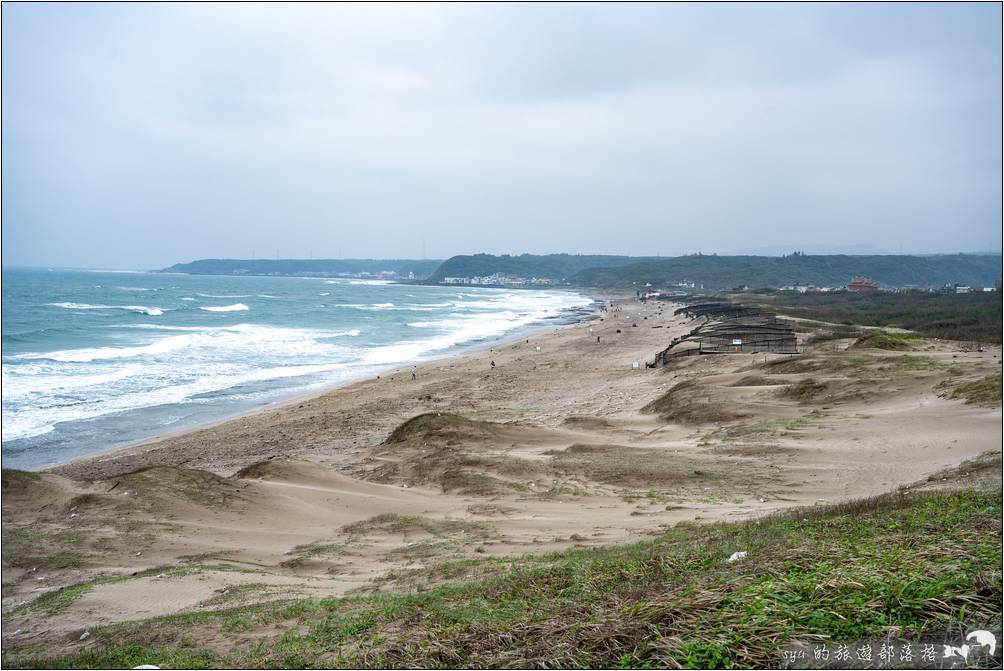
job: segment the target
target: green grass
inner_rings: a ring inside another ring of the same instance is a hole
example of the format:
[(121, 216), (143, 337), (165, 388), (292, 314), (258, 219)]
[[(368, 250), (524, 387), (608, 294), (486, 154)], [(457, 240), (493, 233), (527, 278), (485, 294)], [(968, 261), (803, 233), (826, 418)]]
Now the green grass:
[(41, 481), (41, 475), (35, 472), (4, 468), (0, 474), (0, 478), (2, 478), (2, 487), (5, 489), (28, 485)]
[(994, 343), (1001, 343), (1002, 312), (1000, 294), (995, 292), (968, 294), (946, 294), (915, 291), (898, 293), (859, 294), (851, 292), (816, 294), (791, 294), (784, 292), (770, 294), (748, 293), (738, 294), (736, 298), (745, 303), (755, 302), (766, 308), (776, 310), (795, 317), (809, 318), (835, 324), (876, 326), (884, 328), (897, 327), (911, 330), (928, 337)]
[(817, 425), (826, 419), (833, 419), (813, 413), (801, 417), (766, 420), (760, 420), (748, 423), (741, 423), (723, 427), (714, 431), (709, 434), (708, 439), (733, 440), (739, 438), (768, 437), (795, 432), (802, 429)]
[[(27, 569), (56, 570), (81, 567), (89, 563), (94, 557), (90, 551), (81, 551), (83, 532), (51, 531), (34, 527), (8, 528), (3, 535), (2, 557), (5, 565)], [(41, 547), (48, 547), (49, 551), (45, 553), (38, 552)]]
[(917, 334), (882, 331), (878, 331), (860, 337), (853, 343), (852, 347), (857, 348), (869, 348), (895, 351), (910, 350), (910, 341), (916, 340), (920, 338)]
[[(916, 638), (922, 630), (942, 630), (967, 626), (1001, 626), (1001, 491), (892, 495), (837, 506), (804, 509), (754, 522), (709, 525), (681, 524), (654, 540), (619, 547), (573, 550), (541, 556), (467, 561), (457, 568), (460, 579), (419, 593), (299, 601), (189, 614), (107, 627), (92, 632), (93, 646), (74, 655), (55, 657), (41, 649), (26, 657), (5, 653), (4, 666), (117, 667), (151, 663), (167, 667), (357, 666), (372, 667), (678, 667), (779, 666), (781, 645), (794, 641), (847, 641), (890, 634)], [(232, 642), (219, 634), (235, 626), (246, 632), (261, 631), (258, 643)], [(749, 552), (748, 559), (728, 564), (725, 558), (738, 549)]]
[(342, 527), (342, 532), (353, 538), (357, 538), (375, 534), (404, 534), (408, 532), (420, 532), (436, 537), (461, 534), (469, 534), (481, 537), (487, 537), (493, 534), (493, 528), (486, 523), (451, 519), (436, 519), (423, 516), (404, 516), (392, 513), (380, 515)]
[(980, 380), (958, 386), (952, 391), (952, 398), (962, 398), (968, 404), (992, 407), (1001, 405), (1002, 399), (1002, 374), (998, 373), (986, 377)]
[(206, 571), (222, 571), (248, 573), (252, 570), (238, 568), (228, 565), (194, 565), (185, 567), (167, 568), (156, 568), (143, 571), (133, 574), (101, 578), (87, 582), (69, 586), (44, 594), (36, 599), (17, 608), (14, 613), (23, 613), (31, 611), (37, 611), (54, 614), (64, 610), (99, 585), (111, 584), (163, 574), (166, 577), (178, 577)]
[(446, 413), (425, 413), (412, 418), (395, 428), (385, 442), (389, 444), (401, 442), (417, 436), (438, 436), (454, 434), (475, 435), (482, 435), (488, 432), (494, 425), (489, 422), (474, 420), (458, 415)]
[(315, 543), (294, 548), (289, 554), (294, 555), (288, 559), (281, 562), (281, 566), (289, 568), (298, 568), (303, 566), (312, 560), (323, 559), (330, 559), (343, 556), (348, 553), (348, 546), (343, 543)]

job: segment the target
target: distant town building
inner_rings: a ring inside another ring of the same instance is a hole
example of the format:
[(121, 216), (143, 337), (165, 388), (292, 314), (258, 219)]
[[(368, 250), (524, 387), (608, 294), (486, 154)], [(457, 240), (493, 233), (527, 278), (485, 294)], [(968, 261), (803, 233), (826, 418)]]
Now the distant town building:
[(876, 282), (866, 277), (856, 276), (848, 283), (847, 288), (850, 291), (861, 293), (879, 292), (879, 284)]
[(550, 286), (557, 283), (553, 278), (539, 278), (535, 277), (529, 278), (503, 273), (494, 273), (487, 276), (459, 277), (444, 277), (441, 284), (456, 285), (467, 285), (501, 287), (529, 287)]

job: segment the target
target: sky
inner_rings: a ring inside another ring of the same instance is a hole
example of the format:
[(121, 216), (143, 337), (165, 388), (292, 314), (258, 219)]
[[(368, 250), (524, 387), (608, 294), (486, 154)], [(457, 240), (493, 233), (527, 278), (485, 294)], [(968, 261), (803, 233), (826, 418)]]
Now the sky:
[(2, 264), (102, 268), (157, 268), (199, 258), (439, 258), (466, 253), (602, 253), (669, 256), (697, 252), (919, 253), (1000, 251), (1002, 211), (1001, 3), (580, 5), (86, 4), (2, 4)]

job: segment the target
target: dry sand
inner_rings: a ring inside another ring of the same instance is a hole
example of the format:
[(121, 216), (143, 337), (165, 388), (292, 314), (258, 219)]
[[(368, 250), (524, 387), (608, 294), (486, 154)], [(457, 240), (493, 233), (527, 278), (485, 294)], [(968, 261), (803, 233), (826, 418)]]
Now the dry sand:
[[(5, 472), (3, 495), (3, 644), (8, 650), (36, 644), (78, 646), (81, 633), (107, 623), (255, 601), (417, 588), (429, 575), (421, 569), (463, 557), (505, 556), (635, 540), (683, 520), (740, 519), (791, 506), (840, 501), (894, 490), (986, 452), (1001, 450), (1001, 409), (971, 406), (947, 397), (954, 386), (1001, 370), (1000, 347), (964, 352), (956, 343), (920, 340), (910, 353), (847, 349), (852, 340), (826, 342), (799, 357), (736, 355), (691, 357), (659, 370), (643, 367), (669, 340), (692, 329), (695, 323), (673, 316), (674, 304), (620, 301), (596, 321), (555, 329), (475, 353), (422, 365), (412, 381), (410, 368), (261, 412), (32, 475)], [(59, 588), (98, 580), (70, 598)], [(411, 423), (388, 441), (395, 428), (425, 412), (433, 415)]]

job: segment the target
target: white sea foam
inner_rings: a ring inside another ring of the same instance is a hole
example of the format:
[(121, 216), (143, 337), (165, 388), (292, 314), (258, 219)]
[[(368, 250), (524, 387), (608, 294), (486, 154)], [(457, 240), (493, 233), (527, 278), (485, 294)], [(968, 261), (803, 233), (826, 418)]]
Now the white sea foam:
[[(217, 351), (223, 359), (239, 354), (247, 358), (254, 355), (269, 356), (323, 356), (343, 353), (317, 341), (321, 338), (359, 335), (359, 329), (335, 331), (273, 327), (247, 324), (223, 327), (200, 327), (164, 326), (155, 330), (180, 331), (185, 334), (161, 337), (147, 344), (138, 346), (85, 348), (36, 353), (27, 353), (10, 356), (10, 360), (31, 361), (46, 360), (67, 363), (80, 363), (140, 357), (156, 359), (161, 355), (188, 349), (204, 357), (215, 358)], [(170, 363), (179, 363), (175, 355), (164, 359)], [(137, 324), (127, 328), (150, 328)]]
[[(200, 311), (180, 310), (160, 319), (137, 324), (118, 323), (102, 325), (119, 331), (83, 341), (96, 346), (9, 354), (4, 357), (3, 441), (39, 436), (56, 429), (56, 441), (66, 440), (62, 423), (93, 419), (115, 413), (175, 404), (204, 404), (211, 409), (221, 399), (251, 404), (306, 386), (326, 384), (427, 358), (453, 346), (499, 336), (570, 307), (588, 304), (588, 299), (568, 293), (540, 291), (465, 290), (455, 298), (439, 289), (429, 289), (430, 303), (409, 302), (398, 289), (345, 290), (357, 303), (330, 306), (370, 312), (327, 311), (321, 323), (332, 324), (330, 328), (294, 328), (248, 323), (229, 326), (192, 324)], [(131, 310), (146, 314), (165, 313), (160, 307), (99, 305), (79, 302), (54, 304), (70, 310)], [(200, 308), (210, 312), (248, 311), (245, 303)], [(303, 296), (284, 296), (282, 300), (299, 300), (301, 306), (316, 305), (307, 291)], [(263, 319), (262, 311), (251, 311), (241, 318), (252, 321)], [(224, 319), (205, 315), (205, 322)]]
[(36, 408), (25, 408), (15, 413), (9, 413), (4, 408), (2, 440), (6, 441), (38, 436), (52, 431), (55, 425), (65, 422), (91, 419), (119, 412), (190, 401), (197, 396), (221, 391), (245, 384), (330, 372), (345, 367), (340, 363), (310, 365), (282, 366), (239, 372), (234, 371), (216, 375), (205, 375), (193, 381), (123, 394), (108, 398), (100, 398), (80, 403)]
[(366, 310), (386, 310), (394, 308), (394, 303), (374, 303), (370, 304), (348, 303), (340, 304), (334, 307), (344, 308), (348, 308)]
[(77, 310), (89, 310), (118, 309), (155, 316), (159, 316), (163, 314), (164, 310), (158, 307), (136, 306), (98, 305), (70, 302), (62, 302), (60, 303), (50, 303), (49, 305), (66, 309)]
[(360, 329), (331, 330), (287, 328), (241, 324), (228, 327), (169, 327), (165, 329), (140, 329), (154, 333), (160, 330), (177, 333), (160, 337), (146, 344), (126, 347), (101, 347), (6, 356), (3, 368), (4, 403), (3, 410), (3, 441), (42, 435), (61, 422), (89, 419), (121, 411), (197, 400), (197, 395), (219, 392), (244, 384), (345, 370), (356, 362), (358, 349), (336, 343), (335, 339), (359, 336)]
[(180, 326), (160, 324), (141, 323), (135, 324), (121, 324), (107, 325), (105, 328), (150, 330), (159, 331), (208, 331), (230, 329), (236, 327), (220, 326)]
[(237, 295), (219, 294), (215, 294), (197, 293), (195, 295), (210, 298), (244, 298), (251, 297), (253, 294), (241, 294)]
[(324, 284), (335, 284), (359, 286), (381, 286), (394, 284), (394, 282), (389, 280), (363, 279), (359, 278), (338, 278), (325, 280)]
[(224, 306), (212, 306), (200, 307), (201, 310), (216, 312), (224, 312), (245, 311), (250, 309), (246, 304), (240, 303)]
[(190, 344), (191, 335), (169, 337), (158, 340), (151, 344), (143, 346), (86, 348), (17, 355), (11, 358), (26, 360), (36, 360), (43, 359), (67, 363), (83, 363), (101, 360), (128, 358), (163, 354), (184, 348)]
[(134, 376), (144, 375), (144, 367), (140, 364), (132, 364), (110, 368), (105, 372), (95, 372), (91, 374), (67, 375), (64, 366), (50, 362), (40, 361), (36, 363), (27, 364), (14, 375), (5, 370), (3, 374), (5, 393), (11, 399), (16, 399), (33, 394), (57, 392), (107, 385)]

